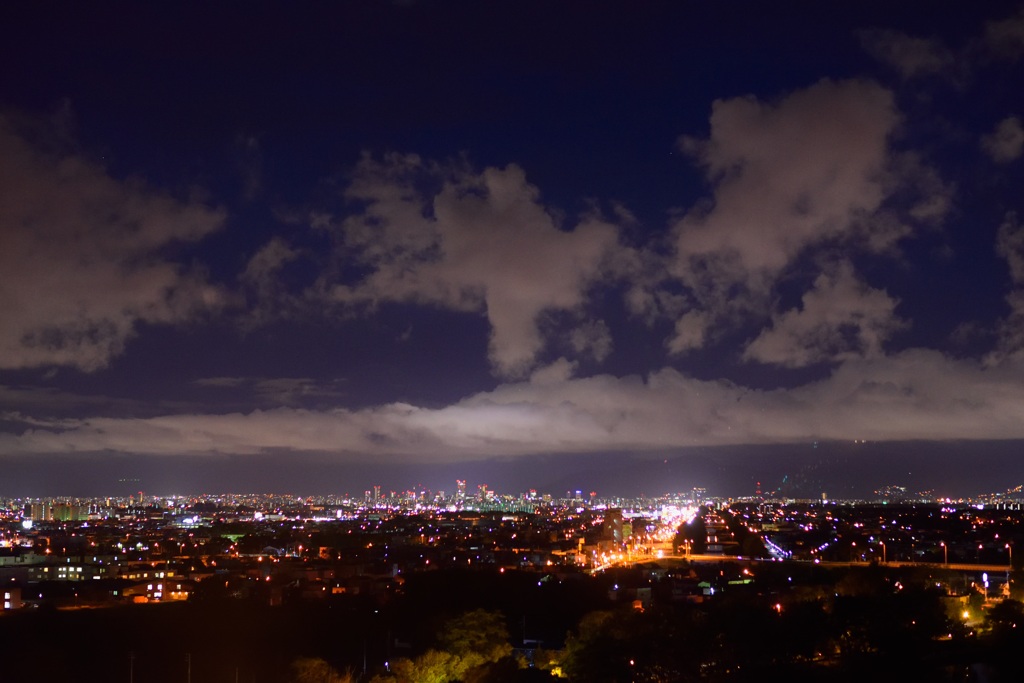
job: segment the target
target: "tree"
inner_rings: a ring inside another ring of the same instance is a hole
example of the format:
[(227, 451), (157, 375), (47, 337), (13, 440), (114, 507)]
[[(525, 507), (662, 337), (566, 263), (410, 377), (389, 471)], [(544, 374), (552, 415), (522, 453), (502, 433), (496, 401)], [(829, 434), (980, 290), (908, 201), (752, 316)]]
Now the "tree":
[(702, 622), (700, 613), (691, 609), (663, 610), (653, 608), (642, 613), (635, 610), (601, 611), (591, 612), (582, 618), (575, 634), (569, 636), (561, 660), (561, 671), (572, 681), (591, 683), (616, 683), (620, 681), (643, 681), (647, 683), (694, 680), (699, 679), (701, 665), (710, 645), (710, 632)]
[(461, 659), (466, 669), (493, 663), (511, 655), (513, 649), (509, 643), (509, 635), (504, 616), (500, 612), (478, 609), (467, 612), (447, 621), (442, 627), (438, 640), (443, 650)]
[(996, 632), (1008, 631), (1014, 629), (1024, 629), (1024, 604), (1019, 601), (1007, 599), (1002, 601), (991, 608), (988, 612), (986, 618), (986, 622), (989, 628)]
[(448, 683), (461, 679), (466, 667), (459, 657), (447, 652), (431, 649), (412, 660), (406, 659), (399, 659), (392, 665), (392, 670), (399, 683)]
[(439, 648), (431, 649), (412, 659), (402, 658), (392, 662), (390, 676), (378, 676), (373, 679), (374, 683), (392, 682), (399, 683), (449, 683), (453, 681), (473, 681), (490, 679), (490, 667), (510, 657), (512, 652), (504, 616), (499, 612), (477, 609), (447, 620), (441, 625), (437, 639)]
[(290, 667), (290, 683), (354, 683), (351, 673), (340, 674), (323, 659), (311, 657), (302, 657), (293, 661)]

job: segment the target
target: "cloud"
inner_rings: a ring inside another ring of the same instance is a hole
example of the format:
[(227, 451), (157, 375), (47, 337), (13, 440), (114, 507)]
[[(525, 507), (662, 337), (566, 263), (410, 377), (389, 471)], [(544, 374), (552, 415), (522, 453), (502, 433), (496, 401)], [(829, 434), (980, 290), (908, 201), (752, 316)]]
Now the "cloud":
[(603, 362), (611, 353), (613, 346), (613, 341), (608, 325), (602, 320), (586, 322), (573, 329), (570, 335), (570, 343), (574, 351), (579, 354), (589, 354), (599, 363)]
[(870, 288), (857, 279), (850, 264), (842, 261), (832, 272), (824, 273), (817, 278), (811, 290), (804, 294), (800, 308), (773, 315), (771, 327), (763, 331), (746, 349), (743, 359), (792, 367), (799, 367), (822, 362), (833, 362), (854, 357), (875, 357), (881, 355), (883, 342), (905, 325), (895, 315), (896, 301), (881, 290)]
[(892, 67), (905, 79), (942, 72), (954, 65), (954, 59), (952, 53), (936, 40), (914, 37), (898, 31), (886, 29), (875, 29), (862, 32), (860, 37), (863, 48), (875, 59)]
[[(50, 387), (0, 385), (0, 421), (20, 422), (52, 418), (56, 416), (94, 414), (101, 412), (107, 414), (115, 412), (121, 415), (135, 415), (147, 411), (135, 401), (101, 395), (84, 395)], [(157, 410), (156, 414), (167, 412), (167, 407)], [(153, 411), (146, 413), (152, 415)]]
[(999, 343), (997, 349), (989, 355), (988, 362), (993, 363), (999, 363), (1008, 357), (1020, 359), (1024, 357), (1024, 288), (1019, 288), (1012, 291), (1007, 295), (1006, 300), (1010, 308), (1010, 314), (1000, 322), (998, 329)]
[(220, 228), (225, 215), (197, 201), (180, 201), (132, 180), (115, 180), (100, 166), (79, 155), (53, 152), (28, 141), (9, 119), (0, 117), (0, 294), (0, 309), (5, 313), (0, 332), (0, 368), (67, 366), (89, 372), (104, 367), (123, 350), (138, 323), (175, 323), (190, 319), (198, 311), (220, 305), (221, 293), (207, 283), (202, 275), (185, 269), (164, 255), (176, 244), (198, 241)]
[(316, 380), (309, 378), (291, 378), (287, 377), (269, 378), (247, 377), (210, 377), (194, 380), (193, 384), (203, 387), (222, 389), (242, 389), (248, 398), (255, 399), (256, 405), (277, 407), (282, 406), (307, 406), (311, 403), (323, 404), (343, 396), (340, 389), (344, 382), (339, 380)]
[(996, 364), (1008, 356), (1020, 358), (1024, 356), (1024, 226), (1021, 225), (1015, 212), (1008, 212), (1000, 226), (997, 234), (996, 251), (999, 256), (1006, 260), (1009, 270), (1009, 274), (1014, 287), (1006, 297), (1010, 310), (1009, 315), (1001, 321), (998, 327), (999, 342), (997, 349), (988, 357), (988, 362)]
[(700, 282), (704, 274), (758, 287), (782, 270), (807, 246), (830, 238), (848, 237), (864, 229), (861, 219), (878, 209), (886, 195), (885, 177), (888, 160), (888, 139), (899, 120), (891, 92), (867, 81), (821, 82), (770, 105), (748, 96), (713, 103), (709, 140), (684, 139), (682, 144), (700, 163), (715, 186), (713, 204), (689, 211), (676, 226), (680, 275), (698, 292), (707, 287)]
[(366, 156), (357, 168), (345, 197), (365, 207), (340, 221), (341, 250), (368, 273), (353, 284), (323, 280), (320, 287), (332, 299), (349, 305), (395, 301), (414, 302), (485, 314), (492, 328), (488, 355), (497, 374), (507, 377), (522, 377), (532, 367), (545, 342), (538, 326), (538, 315), (549, 310), (575, 311), (584, 303), (588, 288), (600, 278), (606, 256), (617, 245), (618, 228), (598, 216), (584, 216), (568, 231), (559, 218), (541, 203), (538, 189), (528, 183), (522, 170), (514, 165), (477, 172), (461, 166), (448, 168), (424, 162), (419, 157), (392, 155), (379, 162)]
[(241, 386), (248, 383), (250, 380), (240, 377), (211, 377), (207, 378), (201, 378), (193, 381), (193, 384), (204, 387), (231, 388)]
[(678, 353), (708, 342), (714, 328), (763, 316), (778, 277), (815, 249), (840, 247), (871, 253), (887, 253), (916, 226), (940, 223), (949, 207), (952, 190), (914, 155), (893, 153), (889, 143), (901, 120), (891, 92), (871, 81), (856, 80), (836, 82), (824, 80), (770, 104), (750, 96), (716, 101), (712, 107), (710, 136), (706, 140), (684, 137), (680, 145), (699, 162), (713, 186), (713, 198), (686, 211), (674, 226), (676, 258), (672, 271), (690, 295), (690, 312), (667, 345)]
[(621, 247), (612, 254), (610, 260), (610, 269), (614, 277), (622, 281), (627, 287), (624, 296), (624, 302), (629, 313), (650, 325), (663, 318), (673, 318), (684, 312), (689, 304), (688, 298), (678, 292), (678, 287), (670, 288), (665, 285), (670, 279), (670, 259), (650, 248)]
[(529, 381), (535, 384), (555, 384), (569, 380), (576, 371), (577, 364), (563, 357), (548, 365), (532, 371)]
[(1002, 20), (988, 22), (985, 29), (984, 42), (989, 49), (998, 56), (1008, 59), (1015, 59), (1024, 53), (1024, 10), (1020, 10), (1017, 14)]
[(1016, 284), (1024, 284), (1024, 228), (1019, 221), (1015, 212), (1009, 212), (1000, 226), (997, 235), (996, 251), (998, 255), (1006, 260), (1009, 268), (1012, 281)]
[(680, 354), (703, 347), (707, 338), (710, 321), (709, 317), (706, 313), (698, 311), (689, 311), (677, 319), (673, 335), (668, 341), (666, 345), (671, 354)]
[(1019, 117), (1012, 116), (1001, 120), (992, 133), (983, 137), (981, 143), (982, 148), (996, 163), (1007, 163), (1020, 158), (1024, 149), (1024, 127)]
[(1007, 361), (995, 366), (951, 359), (935, 351), (913, 350), (888, 357), (856, 358), (842, 364), (826, 379), (789, 390), (754, 390), (723, 381), (697, 380), (667, 367), (644, 378), (600, 376), (569, 379), (564, 358), (536, 382), (506, 384), (440, 409), (429, 409), (398, 403), (360, 410), (306, 410), (290, 408), (218, 415), (170, 415), (146, 419), (38, 420), (20, 434), (0, 434), (0, 450), (13, 455), (103, 452), (160, 455), (254, 454), (285, 451), (331, 453), (341, 460), (393, 458), (409, 461), (442, 462), (526, 454), (656, 450), (705, 445), (796, 443), (817, 440), (982, 440), (1024, 438), (1024, 363)]
[(283, 266), (297, 258), (298, 254), (281, 237), (274, 237), (251, 258), (241, 276), (242, 280), (258, 289), (263, 289), (276, 282), (274, 276)]
[(239, 278), (248, 296), (250, 305), (246, 325), (258, 325), (287, 315), (301, 306), (301, 301), (287, 290), (280, 277), (282, 269), (299, 259), (300, 253), (280, 237), (274, 237), (250, 258)]

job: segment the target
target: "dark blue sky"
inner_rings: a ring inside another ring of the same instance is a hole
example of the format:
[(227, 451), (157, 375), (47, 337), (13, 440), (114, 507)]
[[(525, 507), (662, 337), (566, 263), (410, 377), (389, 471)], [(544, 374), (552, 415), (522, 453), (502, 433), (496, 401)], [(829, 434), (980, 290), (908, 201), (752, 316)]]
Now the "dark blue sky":
[(553, 463), (550, 476), (621, 455), (689, 458), (695, 449), (726, 448), (766, 462), (811, 443), (876, 442), (920, 458), (923, 442), (1000, 455), (1010, 487), (1024, 478), (1024, 465), (993, 444), (1024, 438), (1024, 96), (1024, 6), (1013, 2), (935, 7), (873, 3), (496, 3), (429, 2), (265, 3), (245, 7), (34, 4), (0, 9), (0, 452), (18, 473), (0, 491), (38, 490), (74, 461), (95, 490), (127, 463), (149, 475), (148, 488), (205, 487), (202, 463), (251, 464), (247, 484), (308, 486), (309, 463), (326, 463), (360, 487), (390, 471), (397, 489), (434, 467), (446, 473), (491, 458)]

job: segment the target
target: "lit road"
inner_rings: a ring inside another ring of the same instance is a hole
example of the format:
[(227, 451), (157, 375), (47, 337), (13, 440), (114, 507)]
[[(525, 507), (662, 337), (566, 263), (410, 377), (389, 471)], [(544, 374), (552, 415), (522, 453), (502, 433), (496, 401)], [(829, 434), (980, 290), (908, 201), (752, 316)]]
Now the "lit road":
[[(860, 561), (834, 561), (755, 558), (714, 554), (701, 554), (675, 555), (667, 553), (660, 557), (650, 554), (636, 554), (622, 553), (622, 558), (614, 557), (591, 569), (591, 573), (595, 573), (616, 567), (624, 567), (668, 561), (678, 561), (682, 560), (699, 563), (741, 562), (813, 564), (828, 567), (843, 567), (870, 566), (872, 562)], [(912, 567), (946, 569), (953, 571), (1002, 573), (1010, 571), (1009, 565), (1001, 564), (939, 563), (929, 562), (891, 561), (884, 563), (876, 563), (881, 566), (903, 568)]]

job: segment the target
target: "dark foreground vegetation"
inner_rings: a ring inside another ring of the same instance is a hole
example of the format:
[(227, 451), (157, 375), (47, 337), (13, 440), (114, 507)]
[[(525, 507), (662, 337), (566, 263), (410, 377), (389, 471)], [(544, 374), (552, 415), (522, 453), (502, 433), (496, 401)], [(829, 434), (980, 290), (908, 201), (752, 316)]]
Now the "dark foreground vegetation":
[(1024, 605), (1014, 599), (982, 604), (982, 594), (958, 589), (956, 577), (870, 566), (827, 570), (813, 566), (723, 563), (719, 565), (622, 570), (597, 577), (491, 569), (431, 571), (411, 575), (385, 598), (344, 595), (270, 606), (260, 601), (199, 592), (187, 603), (95, 609), (36, 609), (0, 618), (0, 642), (5, 656), (1, 680), (164, 683), (267, 682), (295, 683), (497, 681), (538, 681), (560, 676), (580, 682), (627, 681), (1014, 681), (1024, 679)]

